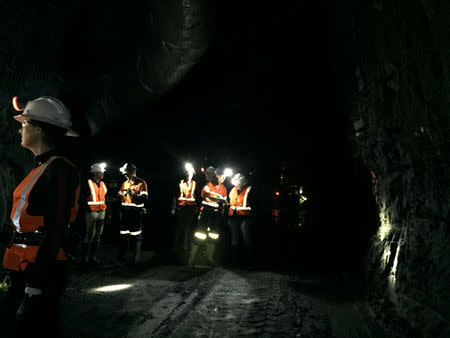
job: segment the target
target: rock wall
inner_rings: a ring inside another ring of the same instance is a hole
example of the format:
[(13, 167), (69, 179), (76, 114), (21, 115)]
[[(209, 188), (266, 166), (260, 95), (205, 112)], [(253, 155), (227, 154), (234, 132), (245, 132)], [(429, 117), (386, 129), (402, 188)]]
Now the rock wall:
[(328, 12), (333, 44), (335, 68), (341, 87), (349, 122), (348, 130), (353, 142), (355, 156), (361, 159), (372, 171), (380, 221), (378, 232), (373, 238), (370, 253), (367, 258), (368, 305), (372, 315), (379, 319), (382, 325), (397, 333), (407, 329), (422, 336), (450, 337), (450, 226), (449, 222), (450, 194), (449, 138), (450, 132), (450, 84), (449, 80), (450, 44), (450, 3), (442, 1), (379, 1), (357, 2), (333, 8)]

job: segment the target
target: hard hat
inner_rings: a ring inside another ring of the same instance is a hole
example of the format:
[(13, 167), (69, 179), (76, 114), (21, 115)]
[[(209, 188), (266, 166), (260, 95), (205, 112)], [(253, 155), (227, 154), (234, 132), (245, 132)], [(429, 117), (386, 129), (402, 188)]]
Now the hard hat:
[(215, 174), (218, 175), (224, 175), (225, 171), (225, 168), (222, 166), (220, 166), (215, 170)]
[(193, 172), (191, 173), (195, 174), (195, 170), (191, 163), (186, 163), (185, 166), (185, 172)]
[(120, 170), (123, 174), (125, 174), (135, 171), (137, 169), (135, 165), (131, 163), (125, 163), (124, 166), (121, 167)]
[(212, 166), (206, 168), (205, 173), (206, 180), (210, 181), (214, 181), (212, 180), (216, 179), (216, 168)]
[(91, 172), (100, 172), (105, 173), (106, 163), (95, 163), (91, 166), (90, 171)]
[(210, 166), (206, 168), (205, 173), (211, 173), (215, 174), (216, 172), (216, 168), (212, 166)]
[[(80, 136), (75, 131), (71, 130), (72, 125), (70, 112), (66, 107), (59, 99), (46, 96), (44, 96), (28, 102), (23, 110), (24, 111), (20, 114), (13, 117), (18, 121), (23, 122), (25, 118), (29, 119), (44, 122), (67, 130), (66, 136)], [(16, 96), (13, 100), (13, 106), (18, 111), (17, 100)]]
[(238, 185), (245, 186), (248, 182), (248, 181), (245, 175), (241, 173), (236, 173), (238, 174), (234, 175), (231, 181), (231, 182), (234, 186)]

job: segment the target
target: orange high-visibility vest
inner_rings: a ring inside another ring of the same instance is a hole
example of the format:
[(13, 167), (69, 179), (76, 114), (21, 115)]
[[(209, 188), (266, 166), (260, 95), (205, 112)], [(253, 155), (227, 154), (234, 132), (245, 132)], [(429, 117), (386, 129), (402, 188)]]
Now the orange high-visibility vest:
[[(227, 191), (226, 187), (222, 184), (216, 186), (212, 184), (214, 183), (208, 182), (201, 192), (202, 200), (202, 205), (201, 210), (204, 206), (208, 206), (216, 208), (218, 208), (220, 204), (215, 201), (208, 198), (210, 196), (214, 196), (221, 195), (222, 197), (226, 197), (227, 195)], [(209, 192), (206, 191), (205, 188), (207, 185), (209, 189)]]
[(95, 181), (91, 180), (88, 180), (88, 184), (90, 189), (90, 195), (87, 203), (92, 211), (98, 211), (105, 210), (106, 208), (105, 196), (107, 192), (107, 189), (105, 183), (101, 180), (98, 186)]
[[(26, 210), (28, 206), (28, 198), (31, 191), (37, 181), (52, 161), (61, 157), (52, 156), (49, 160), (32, 170), (28, 175), (16, 188), (13, 193), (13, 205), (11, 213), (12, 224), (15, 232), (36, 232), (39, 227), (44, 227), (44, 216), (39, 216), (29, 215)], [(28, 264), (35, 262), (36, 256), (39, 246), (34, 245), (14, 244), (5, 250), (3, 262), (3, 268), (16, 271), (24, 271)], [(72, 208), (69, 220), (69, 223), (73, 222), (76, 218), (78, 210), (78, 201), (80, 190), (80, 186), (78, 186), (76, 191), (75, 200), (75, 204)], [(60, 248), (56, 258), (58, 260), (68, 260), (62, 248)], [(68, 163), (73, 166), (67, 159), (63, 158)]]
[(136, 177), (135, 181), (127, 180), (123, 182), (121, 187), (118, 193), (121, 197), (121, 205), (125, 207), (130, 207), (143, 208), (145, 203), (137, 204), (133, 203), (131, 197), (127, 193), (128, 189), (131, 189), (134, 194), (148, 196), (148, 192), (147, 183), (142, 179)]
[(251, 189), (251, 186), (247, 186), (238, 194), (237, 188), (233, 187), (229, 195), (230, 199), (229, 216), (235, 215), (242, 216), (251, 215), (251, 208), (247, 202), (249, 193)]
[(179, 183), (180, 191), (180, 195), (178, 199), (177, 204), (179, 206), (195, 206), (196, 204), (195, 198), (194, 194), (195, 194), (196, 183), (193, 179), (188, 186), (186, 180), (181, 180), (180, 185)]

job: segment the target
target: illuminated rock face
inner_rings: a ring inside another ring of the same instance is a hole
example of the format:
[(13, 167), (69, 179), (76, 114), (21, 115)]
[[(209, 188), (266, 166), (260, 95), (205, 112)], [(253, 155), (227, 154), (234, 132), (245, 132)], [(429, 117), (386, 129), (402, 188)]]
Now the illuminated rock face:
[[(354, 151), (374, 174), (376, 195), (380, 219), (379, 232), (373, 237), (372, 246), (367, 263), (367, 275), (373, 297), (388, 299), (400, 318), (404, 318), (411, 326), (426, 336), (445, 336), (450, 334), (448, 322), (450, 315), (450, 249), (449, 214), (450, 198), (449, 133), (450, 117), (449, 110), (450, 94), (449, 67), (450, 55), (447, 47), (450, 42), (448, 22), (450, 7), (447, 3), (433, 4), (423, 1), (415, 1), (407, 3), (375, 1), (371, 5), (359, 5), (338, 9), (349, 18), (352, 25), (336, 24), (337, 38), (345, 38), (347, 50), (336, 54), (336, 62), (347, 66), (341, 68), (341, 78), (350, 88), (345, 94), (352, 127)], [(371, 303), (377, 310), (385, 310), (388, 303), (375, 301)], [(345, 40), (336, 40), (336, 45)]]

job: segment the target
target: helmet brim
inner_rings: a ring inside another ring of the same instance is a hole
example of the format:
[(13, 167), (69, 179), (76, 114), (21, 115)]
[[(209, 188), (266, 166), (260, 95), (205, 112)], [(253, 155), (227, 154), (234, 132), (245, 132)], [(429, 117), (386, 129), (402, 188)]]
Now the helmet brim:
[[(26, 117), (27, 118), (29, 117), (22, 115), (24, 114), (21, 114), (13, 116), (14, 119), (21, 123), (23, 123)], [(66, 128), (66, 136), (77, 137), (81, 136), (76, 132), (72, 130), (67, 130)], [(55, 126), (63, 128), (52, 123), (46, 121), (42, 121), (39, 119), (30, 117), (28, 118), (43, 122), (48, 123)], [(65, 129), (64, 127), (63, 129)]]

